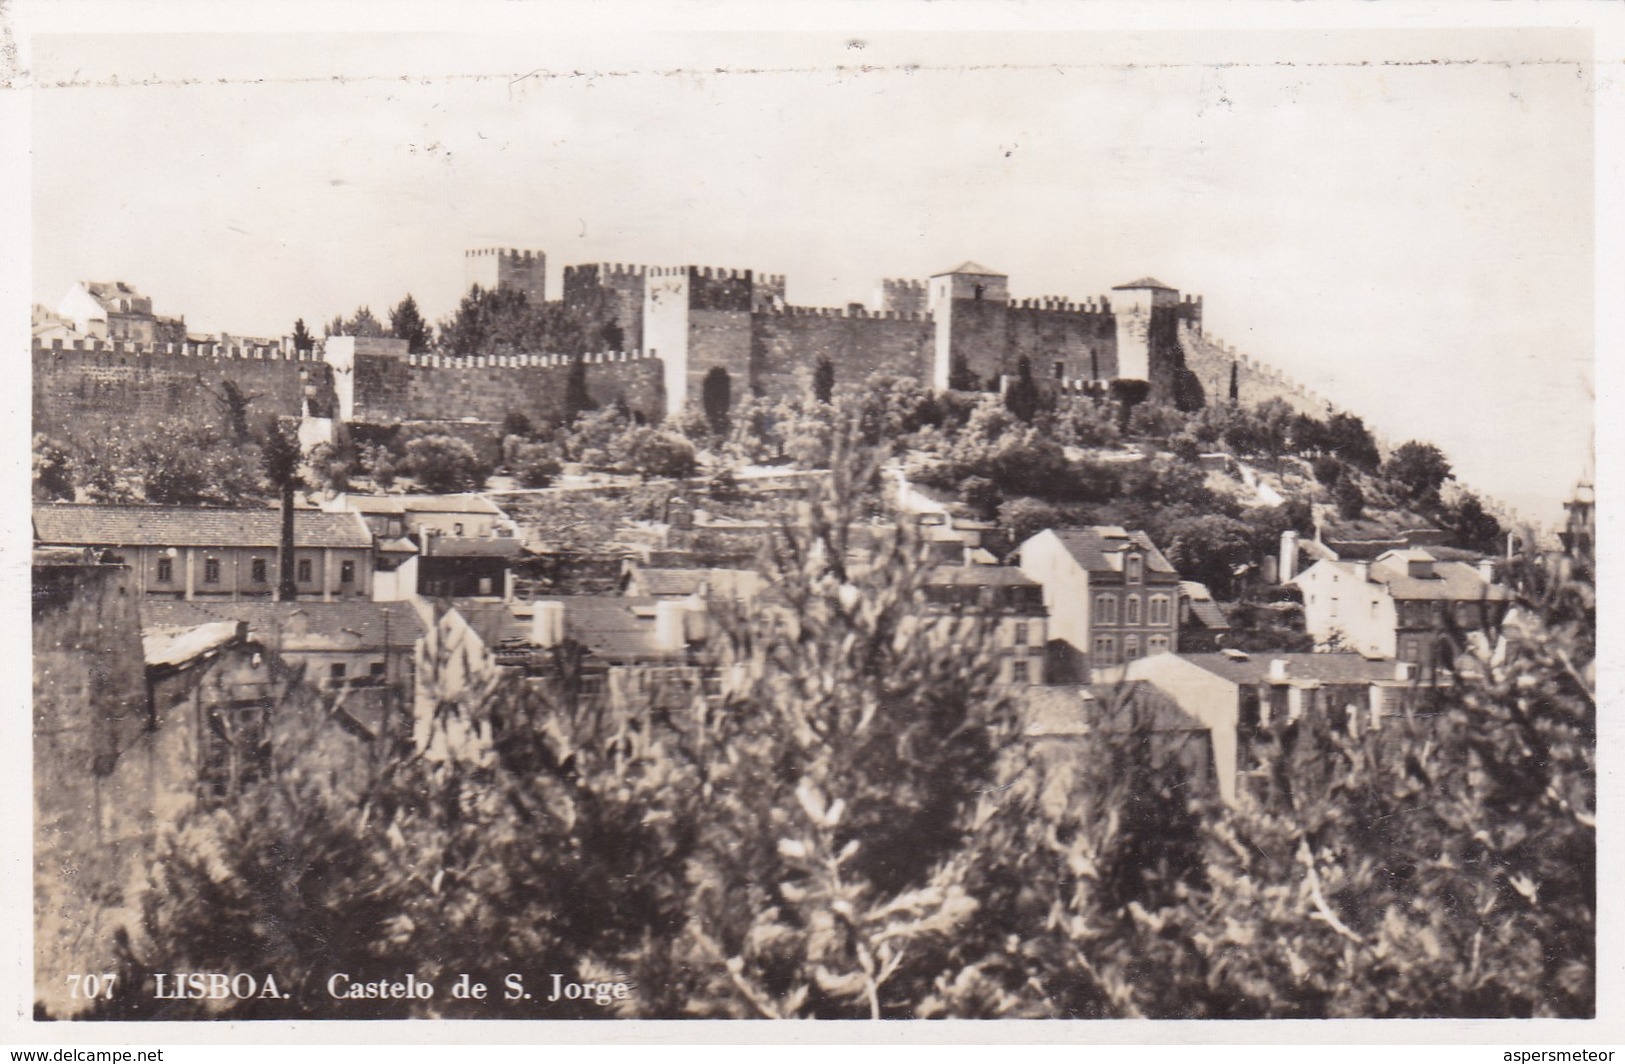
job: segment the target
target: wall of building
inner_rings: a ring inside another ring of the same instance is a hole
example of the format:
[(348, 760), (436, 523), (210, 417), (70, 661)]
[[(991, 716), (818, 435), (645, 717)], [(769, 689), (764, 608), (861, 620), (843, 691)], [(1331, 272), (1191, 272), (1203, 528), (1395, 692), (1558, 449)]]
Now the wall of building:
[(647, 279), (646, 266), (602, 263), (564, 267), (562, 298), (565, 307), (597, 320), (614, 322), (621, 330), (621, 350), (643, 351), (643, 319)]
[[(1056, 301), (1022, 300), (1008, 307), (1005, 372), (1014, 373), (1022, 357), (1028, 358), (1035, 378), (1043, 380), (1109, 380), (1117, 377), (1116, 323), (1109, 304), (1075, 304)], [(1063, 376), (1056, 378), (1055, 365), (1057, 361), (1062, 363)]]
[[(374, 425), (421, 420), (455, 421), (469, 418), (500, 423), (509, 413), (520, 412), (536, 424), (555, 424), (565, 417), (566, 384), (571, 358), (557, 355), (472, 357), (464, 360), (425, 355), (403, 358), (356, 356), (354, 420)], [(583, 355), (589, 396), (601, 406), (622, 400), (632, 409), (655, 421), (665, 413), (662, 360), (625, 352)]]
[(771, 396), (801, 395), (820, 359), (828, 359), (834, 368), (836, 384), (856, 384), (879, 372), (924, 380), (929, 376), (934, 340), (932, 322), (927, 316), (843, 311), (820, 308), (787, 307), (777, 311), (755, 314), (751, 320), (751, 351), (757, 392)]
[[(142, 869), (155, 822), (170, 810), (162, 793), (160, 765), (173, 759), (167, 750), (161, 759), (146, 737), (148, 718), (138, 602), (130, 570), (122, 565), (36, 565), (33, 575), (33, 667), (34, 892), (36, 999), (58, 1018), (82, 1011), (87, 1002), (70, 998), (66, 974), (115, 971), (112, 930), (135, 917), (133, 890)], [(148, 755), (137, 772), (134, 758), (119, 772), (119, 761), (138, 748)]]
[(32, 403), (35, 432), (84, 436), (99, 433), (134, 435), (172, 417), (224, 419), (227, 414), (220, 400), (228, 380), (251, 399), (248, 410), (251, 425), (268, 415), (298, 417), (307, 407), (318, 416), (332, 416), (339, 406), (332, 368), (308, 353), (285, 352), (275, 348), (227, 348), (217, 345), (136, 345), (92, 341), (49, 344), (32, 347)]

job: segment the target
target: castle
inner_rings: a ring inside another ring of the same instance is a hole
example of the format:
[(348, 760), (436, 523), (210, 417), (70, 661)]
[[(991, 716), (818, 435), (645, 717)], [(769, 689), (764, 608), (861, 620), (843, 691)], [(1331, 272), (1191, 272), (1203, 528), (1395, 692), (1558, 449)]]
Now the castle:
[[(1149, 277), (1118, 286), (1106, 297), (1076, 303), (1059, 297), (1012, 300), (1007, 276), (971, 261), (926, 279), (883, 279), (874, 306), (810, 307), (787, 304), (785, 277), (747, 269), (595, 263), (565, 267), (559, 304), (610, 325), (622, 340), (620, 351), (574, 356), (547, 353), (453, 357), (408, 354), (404, 341), (330, 336), (318, 355), (281, 347), (36, 338), (33, 346), (35, 431), (109, 429), (134, 417), (185, 416), (217, 399), (226, 381), (255, 398), (256, 412), (380, 425), (425, 421), (500, 423), (509, 414), (522, 413), (534, 423), (556, 423), (566, 417), (564, 377), (578, 361), (595, 403), (622, 403), (652, 422), (698, 405), (704, 379), (719, 368), (729, 376), (732, 396), (805, 396), (817, 366), (828, 363), (837, 383), (857, 384), (879, 372), (911, 378), (941, 389), (998, 391), (1024, 362), (1042, 388), (1100, 393), (1114, 382), (1143, 382), (1141, 393), (1192, 407), (1204, 402), (1202, 383), (1186, 365), (1186, 351), (1201, 332), (1202, 302)], [(546, 255), (539, 251), (482, 248), (465, 253), (466, 284), (521, 293), (532, 303), (547, 303)]]

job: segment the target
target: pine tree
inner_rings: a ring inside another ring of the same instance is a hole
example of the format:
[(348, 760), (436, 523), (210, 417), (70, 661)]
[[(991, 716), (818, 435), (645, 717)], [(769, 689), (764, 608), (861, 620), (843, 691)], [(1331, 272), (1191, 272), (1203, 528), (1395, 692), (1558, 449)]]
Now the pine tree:
[(390, 332), (395, 338), (408, 341), (410, 353), (422, 353), (429, 350), (428, 326), (422, 317), (412, 295), (408, 294), (390, 313)]
[(812, 382), (813, 394), (816, 401), (827, 404), (832, 400), (835, 383), (835, 368), (832, 362), (826, 358), (820, 358), (815, 368)]
[(298, 351), (311, 351), (315, 345), (315, 339), (308, 330), (303, 319), (299, 318), (295, 323), (292, 335), (293, 347)]
[(295, 536), (294, 497), (301, 480), (299, 472), (301, 453), (297, 438), (291, 430), (274, 417), (267, 420), (261, 446), (261, 457), (266, 477), (279, 492), (281, 505), (281, 535), (279, 557), (278, 601), (292, 602), (297, 598), (297, 583), (295, 577)]

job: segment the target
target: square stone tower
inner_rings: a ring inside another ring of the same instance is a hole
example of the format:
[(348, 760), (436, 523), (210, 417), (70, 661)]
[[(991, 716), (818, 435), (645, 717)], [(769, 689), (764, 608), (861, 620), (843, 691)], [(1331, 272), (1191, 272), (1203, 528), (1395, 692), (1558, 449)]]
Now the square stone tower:
[(545, 301), (546, 255), (541, 251), (494, 248), (469, 250), (465, 252), (465, 293), (476, 284), (487, 292), (505, 290), (523, 292), (529, 304), (538, 305)]

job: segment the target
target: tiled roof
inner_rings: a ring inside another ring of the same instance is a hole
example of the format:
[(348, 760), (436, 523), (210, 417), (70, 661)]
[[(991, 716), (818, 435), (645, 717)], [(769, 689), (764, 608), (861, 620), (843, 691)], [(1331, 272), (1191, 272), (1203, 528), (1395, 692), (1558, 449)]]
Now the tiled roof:
[(932, 276), (960, 274), (1001, 277), (1008, 276), (1000, 272), (987, 268), (973, 261), (967, 260), (951, 270), (943, 271)]
[[(580, 644), (601, 660), (611, 663), (667, 660), (682, 656), (682, 651), (663, 650), (657, 643), (655, 617), (657, 599), (650, 597), (583, 595), (538, 600), (564, 603), (564, 638)], [(528, 604), (469, 603), (459, 600), (455, 606), (486, 645), (495, 648), (502, 644), (531, 644), (532, 620)]]
[(1180, 591), (1189, 599), (1191, 617), (1203, 627), (1210, 629), (1228, 629), (1230, 626), (1225, 616), (1204, 584), (1192, 581), (1180, 581)]
[(1475, 601), (1483, 599), (1498, 601), (1508, 598), (1506, 590), (1500, 586), (1486, 583), (1474, 566), (1456, 561), (1432, 561), (1432, 578), (1409, 576), (1406, 563), (1411, 552), (1394, 551), (1384, 555), (1370, 565), (1370, 579), (1383, 584), (1394, 599), (1408, 600)]
[(239, 627), (235, 622), (214, 620), (187, 626), (143, 630), (142, 640), (145, 663), (148, 667), (182, 665), (223, 646), (236, 642), (239, 637)]
[(265, 645), (291, 651), (362, 649), (384, 647), (386, 628), (390, 647), (410, 649), (425, 632), (416, 610), (404, 602), (383, 603), (360, 601), (332, 602), (208, 602), (173, 600), (144, 600), (140, 605), (143, 631), (227, 621), (248, 623), (249, 637)]
[(972, 587), (1021, 586), (1040, 587), (1039, 583), (1028, 576), (1019, 569), (1011, 566), (987, 565), (970, 565), (966, 566), (939, 566), (930, 570), (924, 580), (925, 586), (967, 586)]
[(1177, 292), (1178, 290), (1151, 277), (1147, 276), (1125, 284), (1114, 286), (1113, 290), (1157, 289)]
[(676, 568), (638, 567), (635, 578), (642, 591), (647, 595), (659, 597), (678, 597), (696, 594), (703, 589), (712, 597), (740, 599), (748, 598), (756, 592), (762, 582), (759, 574), (751, 570), (716, 568)]
[(1140, 684), (1125, 698), (1110, 686), (1095, 688), (1085, 685), (1030, 686), (1020, 693), (1026, 736), (1031, 737), (1080, 737), (1103, 732), (1130, 732), (1142, 729), (1158, 732), (1202, 730), (1204, 726), (1195, 720), (1159, 691)]
[(513, 537), (469, 537), (440, 535), (424, 537), (424, 557), (515, 557), (522, 553), (522, 543)]
[(402, 510), (409, 513), (471, 513), (501, 515), (501, 510), (487, 498), (474, 492), (442, 495), (406, 495), (397, 497)]
[(1138, 548), (1142, 554), (1146, 571), (1171, 574), (1176, 572), (1146, 534), (1139, 531), (1129, 532), (1115, 526), (1097, 526), (1084, 528), (1059, 528), (1050, 530), (1061, 542), (1079, 566), (1090, 572), (1122, 572), (1126, 554), (1131, 546)]
[(1259, 652), (1240, 660), (1221, 653), (1181, 654), (1184, 659), (1205, 670), (1237, 684), (1252, 684), (1267, 680), (1272, 660), (1286, 660), (1288, 681), (1315, 680), (1327, 683), (1361, 683), (1395, 679), (1396, 663), (1389, 659), (1369, 659), (1353, 653), (1293, 653)]
[[(278, 509), (222, 509), (147, 505), (47, 504), (33, 507), (34, 540), (40, 545), (159, 546), (278, 547), (281, 534), (281, 516)], [(371, 548), (373, 538), (358, 514), (295, 510), (295, 544), (301, 548)]]

